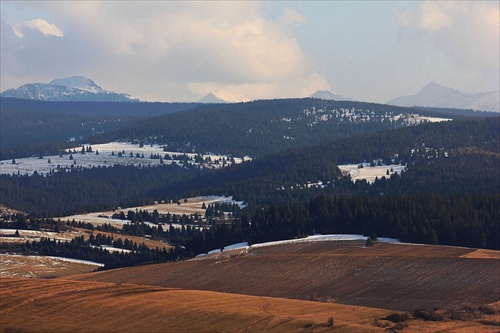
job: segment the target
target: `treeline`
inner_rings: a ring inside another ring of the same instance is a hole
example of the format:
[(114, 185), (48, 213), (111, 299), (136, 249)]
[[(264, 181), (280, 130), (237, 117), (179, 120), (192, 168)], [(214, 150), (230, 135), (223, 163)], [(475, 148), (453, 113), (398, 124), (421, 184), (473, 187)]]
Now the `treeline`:
[[(304, 237), (313, 234), (349, 233), (365, 235), (374, 239), (381, 236), (397, 238), (404, 242), (461, 246), (480, 248), (500, 249), (500, 227), (498, 223), (500, 216), (500, 193), (471, 193), (448, 195), (427, 193), (421, 194), (387, 195), (377, 196), (321, 195), (301, 204), (288, 204), (253, 210), (244, 210), (241, 218), (236, 219), (228, 223), (213, 223), (210, 228), (201, 229), (188, 226), (179, 229), (171, 227), (165, 230), (160, 227), (151, 227), (144, 223), (125, 224), (122, 235), (148, 233), (178, 245), (171, 250), (161, 249), (150, 249), (145, 246), (98, 235), (86, 241), (83, 237), (78, 237), (69, 242), (53, 241), (49, 239), (43, 239), (39, 242), (28, 242), (21, 247), (21, 252), (75, 258), (105, 263), (105, 269), (150, 263), (165, 262), (187, 258), (216, 249), (221, 249), (228, 245), (245, 241), (251, 244)], [(128, 249), (132, 252), (111, 252), (91, 246), (105, 244)], [(142, 228), (142, 232), (138, 232), (138, 228)]]
[(130, 206), (150, 204), (159, 196), (158, 189), (168, 189), (169, 193), (183, 192), (178, 186), (182, 181), (203, 172), (195, 167), (187, 166), (182, 167), (175, 165), (164, 165), (160, 167), (150, 167), (116, 166), (110, 168), (99, 167), (71, 172), (64, 172), (56, 173), (50, 176), (35, 175), (31, 176), (0, 175), (0, 196), (2, 204), (40, 216), (63, 216), (78, 212), (87, 212), (113, 209), (119, 206)]
[(21, 246), (22, 253), (37, 253), (38, 255), (55, 256), (85, 260), (101, 263), (105, 265), (103, 269), (108, 269), (145, 264), (158, 263), (170, 261), (184, 257), (182, 249), (173, 248), (169, 250), (165, 248), (159, 249), (151, 249), (143, 244), (138, 245), (134, 243), (137, 250), (128, 252), (122, 251), (117, 251), (111, 252), (102, 248), (93, 246), (89, 241), (80, 236), (75, 238), (68, 242), (58, 241), (47, 238), (42, 238), (39, 242), (35, 241), (31, 242), (28, 241)]
[(383, 236), (397, 238), (404, 242), (448, 245), (496, 249), (500, 249), (500, 227), (498, 223), (500, 212), (498, 204), (500, 196), (497, 192), (493, 194), (470, 194), (447, 196), (436, 194), (409, 194), (401, 196), (393, 195), (374, 197), (367, 196), (321, 195), (301, 205), (290, 205), (274, 206), (256, 211), (252, 214), (243, 216), (239, 221), (231, 225), (221, 225), (209, 230), (191, 230), (191, 240), (185, 243), (186, 249), (191, 254), (202, 253), (246, 240), (251, 244), (263, 242), (299, 238), (316, 233), (321, 234), (341, 233), (362, 234), (374, 238)]

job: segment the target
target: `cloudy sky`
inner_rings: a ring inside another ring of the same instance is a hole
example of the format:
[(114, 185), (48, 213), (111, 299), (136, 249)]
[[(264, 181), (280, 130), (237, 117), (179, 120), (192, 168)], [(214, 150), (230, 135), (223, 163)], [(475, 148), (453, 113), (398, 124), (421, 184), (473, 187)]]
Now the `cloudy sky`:
[(89, 77), (106, 90), (128, 93), (137, 98), (152, 101), (196, 101), (208, 93), (220, 89), (255, 99), (308, 96), (320, 89), (327, 89), (363, 101), (384, 102), (395, 97), (414, 94), (429, 82), (435, 82), (469, 93), (499, 90), (499, 28), (500, 5), (498, 1), (475, 1), (441, 2), (419, 1), (355, 2), (340, 1), (246, 2), (171, 1), (167, 2), (99, 1), (7, 1), (1, 0), (0, 91), (16, 88), (25, 83), (48, 82), (54, 79), (78, 75)]

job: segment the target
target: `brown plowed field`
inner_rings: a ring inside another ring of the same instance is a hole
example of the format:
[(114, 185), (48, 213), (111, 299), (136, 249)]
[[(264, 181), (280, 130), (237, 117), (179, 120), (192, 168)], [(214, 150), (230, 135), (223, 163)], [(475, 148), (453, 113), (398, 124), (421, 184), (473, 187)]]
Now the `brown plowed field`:
[[(390, 312), (386, 310), (373, 308), (350, 306), (338, 304), (219, 293), (214, 292), (171, 289), (157, 287), (110, 283), (62, 280), (50, 280), (11, 278), (0, 278), (0, 332), (192, 332), (246, 332), (385, 332), (396, 325), (384, 319)], [(482, 324), (476, 321), (469, 322), (457, 321), (429, 322), (410, 317), (403, 332), (412, 333), (446, 332), (450, 333), (497, 332), (497, 327)], [(326, 325), (330, 316), (334, 319), (334, 327)], [(498, 316), (486, 316), (489, 321), (498, 320)]]
[[(2, 332), (383, 332), (384, 329), (373, 326), (374, 319), (384, 317), (389, 313), (385, 310), (312, 302), (240, 295), (235, 295), (201, 291), (188, 291), (136, 285), (87, 282), (62, 280), (47, 280), (3, 278), (0, 281), (0, 327)], [(335, 317), (335, 328), (327, 327), (328, 317)]]
[(488, 258), (462, 258), (475, 249), (440, 246), (413, 245), (380, 243), (373, 247), (365, 248), (363, 242), (347, 241), (323, 241), (319, 242), (292, 244), (264, 247), (227, 253), (222, 253), (204, 258), (182, 262), (153, 265), (99, 272), (73, 277), (80, 280), (140, 284), (173, 288), (216, 291), (220, 292), (307, 300), (330, 301), (346, 304), (407, 311), (424, 308), (454, 309), (466, 304), (485, 304), (500, 300), (500, 260)]

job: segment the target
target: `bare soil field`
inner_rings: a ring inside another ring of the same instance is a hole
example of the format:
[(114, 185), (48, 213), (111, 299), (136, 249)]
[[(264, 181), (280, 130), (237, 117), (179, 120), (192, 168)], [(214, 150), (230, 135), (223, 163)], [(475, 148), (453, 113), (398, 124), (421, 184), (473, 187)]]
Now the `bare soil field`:
[(0, 254), (0, 277), (15, 277), (38, 278), (51, 278), (67, 276), (71, 275), (91, 272), (96, 270), (100, 266), (81, 263), (45, 256), (29, 256), (5, 254)]
[(476, 249), (442, 246), (379, 243), (375, 246), (366, 248), (361, 241), (323, 241), (243, 249), (219, 253), (189, 261), (145, 266), (99, 272), (73, 277), (80, 280), (151, 285), (173, 288), (216, 291), (220, 292), (321, 301), (405, 311), (411, 311), (421, 308), (457, 309), (466, 304), (484, 304), (500, 301), (500, 260), (489, 258), (462, 258)]
[[(170, 289), (166, 288), (125, 284), (87, 282), (63, 280), (49, 280), (10, 278), (0, 278), (0, 332), (7, 332), (247, 332), (386, 332), (396, 324), (384, 319), (392, 312), (386, 310), (337, 304), (219, 293), (214, 292)], [(498, 328), (474, 322), (449, 321), (436, 323), (413, 318), (405, 322), (404, 332), (460, 332), (464, 333), (481, 332), (496, 332)]]
[[(0, 281), (0, 327), (3, 332), (188, 332), (352, 332), (383, 332), (383, 329), (373, 326), (375, 318), (387, 316), (388, 312), (384, 310), (302, 301), (217, 293), (202, 291), (191, 291), (122, 284), (83, 282), (62, 280), (8, 279), (3, 277)], [(335, 327), (327, 327), (328, 317), (335, 316)]]
[(477, 250), (472, 252), (461, 256), (461, 258), (485, 258), (500, 259), (500, 251), (491, 250), (483, 249), (479, 249)]
[[(382, 309), (327, 303), (220, 293), (215, 292), (171, 289), (158, 287), (124, 284), (62, 280), (49, 280), (10, 278), (0, 278), (0, 332), (7, 332), (246, 332), (345, 332), (356, 333), (389, 331), (398, 325), (386, 319), (392, 312)], [(457, 321), (429, 322), (410, 316), (402, 325), (404, 332), (460, 332), (464, 333), (481, 332), (498, 332), (498, 327), (482, 324), (476, 321)], [(496, 320), (495, 316), (489, 316), (489, 320)]]

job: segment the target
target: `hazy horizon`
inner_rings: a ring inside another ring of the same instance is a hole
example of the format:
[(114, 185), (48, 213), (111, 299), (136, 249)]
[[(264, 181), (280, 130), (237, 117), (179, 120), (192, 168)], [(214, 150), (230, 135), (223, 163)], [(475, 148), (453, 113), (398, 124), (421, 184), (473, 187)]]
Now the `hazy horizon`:
[(434, 82), (468, 93), (477, 93), (499, 89), (500, 3), (491, 1), (432, 2), (428, 1), (396, 2), (164, 2), (59, 2), (1, 1), (1, 51), (0, 56), (1, 91), (34, 82), (48, 83), (54, 79), (82, 75), (93, 80), (104, 89), (127, 94), (145, 101), (196, 101), (214, 90), (223, 90), (252, 99), (306, 97), (319, 90), (330, 90), (357, 100), (382, 103), (399, 96), (415, 94), (428, 83)]

